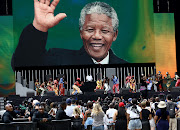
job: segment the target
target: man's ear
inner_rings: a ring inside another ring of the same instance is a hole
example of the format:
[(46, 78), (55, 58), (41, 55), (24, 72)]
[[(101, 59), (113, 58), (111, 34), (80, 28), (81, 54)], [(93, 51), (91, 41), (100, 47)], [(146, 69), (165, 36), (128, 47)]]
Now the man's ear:
[(114, 34), (113, 41), (115, 41), (117, 37), (118, 33), (118, 31), (117, 29), (115, 33), (114, 31)]
[(80, 36), (82, 40), (82, 30), (80, 30)]

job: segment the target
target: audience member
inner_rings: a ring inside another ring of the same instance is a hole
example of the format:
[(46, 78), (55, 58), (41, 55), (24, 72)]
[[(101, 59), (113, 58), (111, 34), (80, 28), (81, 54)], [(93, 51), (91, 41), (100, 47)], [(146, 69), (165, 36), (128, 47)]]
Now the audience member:
[(142, 109), (137, 105), (137, 101), (134, 97), (134, 99), (132, 99), (132, 106), (128, 107), (127, 112), (128, 125), (128, 129), (131, 130), (135, 130), (133, 129), (138, 130), (142, 129), (142, 124), (140, 119), (142, 119)]
[(114, 113), (118, 110), (114, 109), (114, 103), (110, 103), (109, 106), (109, 108), (106, 112), (106, 113), (108, 120), (109, 124), (108, 122), (108, 126), (114, 125), (115, 124), (111, 122), (113, 122), (113, 119)]
[(102, 109), (102, 108), (99, 103), (95, 103), (93, 106), (92, 113), (91, 114), (93, 121), (92, 130), (104, 130), (104, 120), (103, 122), (104, 118), (104, 114), (105, 115)]
[(91, 101), (87, 103), (87, 109), (85, 113), (84, 121), (84, 123), (85, 121), (84, 126), (86, 130), (88, 125), (92, 125), (93, 121), (93, 120), (91, 116), (92, 111), (93, 107), (93, 103)]
[(142, 111), (142, 130), (150, 130), (150, 125), (149, 120), (151, 120), (152, 116), (149, 110), (145, 109), (146, 106), (146, 102), (145, 101), (141, 103)]
[(170, 94), (168, 94), (166, 98), (167, 101), (166, 106), (167, 104), (166, 109), (169, 113), (170, 120), (169, 121), (169, 130), (176, 130), (177, 128), (177, 119), (175, 118), (176, 112), (175, 114), (176, 103), (172, 102), (172, 95)]
[(33, 122), (44, 122), (51, 121), (51, 119), (50, 115), (46, 112), (44, 110), (44, 106), (42, 105), (40, 106), (39, 107), (37, 112), (34, 112), (32, 119)]
[(124, 103), (122, 102), (120, 102), (119, 105), (118, 111), (115, 112), (113, 116), (113, 120), (116, 121), (115, 124), (115, 130), (127, 130), (127, 118), (126, 117), (127, 115)]
[(156, 114), (154, 118), (157, 125), (157, 129), (160, 130), (168, 130), (169, 128), (169, 120), (170, 116), (169, 118), (169, 113), (170, 112), (166, 111), (166, 103), (164, 101), (160, 101), (158, 105), (158, 109), (159, 108), (156, 112)]
[(51, 110), (47, 113), (52, 116), (50, 117), (53, 119), (55, 119), (58, 106), (58, 104), (57, 103), (53, 103), (53, 108), (52, 106)]
[(149, 121), (151, 130), (155, 130), (155, 126), (156, 128), (155, 123), (154, 119), (155, 113), (154, 109), (151, 108), (150, 103), (148, 100), (146, 103), (146, 109), (149, 110), (152, 116), (152, 117)]
[(3, 114), (2, 118), (2, 122), (5, 123), (9, 123), (13, 121), (13, 118), (16, 118), (16, 114), (14, 113), (13, 108), (11, 104), (6, 104), (5, 108), (6, 110), (7, 111)]

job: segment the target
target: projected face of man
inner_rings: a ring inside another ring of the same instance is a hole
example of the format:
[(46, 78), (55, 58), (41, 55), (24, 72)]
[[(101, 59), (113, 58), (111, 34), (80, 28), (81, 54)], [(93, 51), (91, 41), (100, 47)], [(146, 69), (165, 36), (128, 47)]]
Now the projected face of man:
[(114, 32), (113, 29), (112, 23), (112, 19), (104, 14), (100, 14), (94, 13), (92, 14), (87, 14), (85, 18), (85, 22), (83, 26), (83, 28), (80, 32), (81, 39), (83, 40), (84, 47), (87, 53), (93, 58), (98, 61), (100, 61), (104, 59), (107, 55), (110, 48), (112, 44), (112, 42), (116, 40), (118, 31)]

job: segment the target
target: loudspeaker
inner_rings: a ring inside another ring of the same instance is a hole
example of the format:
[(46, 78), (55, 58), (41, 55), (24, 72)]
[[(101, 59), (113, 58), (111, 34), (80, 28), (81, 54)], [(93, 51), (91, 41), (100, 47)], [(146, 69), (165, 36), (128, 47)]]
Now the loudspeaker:
[(97, 89), (96, 92), (96, 94), (104, 94), (104, 89)]
[(129, 88), (121, 88), (120, 91), (121, 94), (128, 94), (129, 92)]
[(35, 95), (34, 92), (27, 92), (26, 95), (27, 93), (27, 97), (33, 97)]
[(180, 87), (172, 87), (171, 91), (174, 92), (180, 92)]
[(53, 91), (47, 91), (46, 94), (46, 96), (55, 96), (55, 92)]

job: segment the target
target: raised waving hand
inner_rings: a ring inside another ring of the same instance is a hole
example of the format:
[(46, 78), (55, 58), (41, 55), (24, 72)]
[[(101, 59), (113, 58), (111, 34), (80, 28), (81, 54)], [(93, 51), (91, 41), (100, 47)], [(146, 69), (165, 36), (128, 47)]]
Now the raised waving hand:
[(36, 29), (40, 31), (47, 32), (49, 28), (51, 28), (58, 24), (58, 23), (66, 17), (66, 14), (64, 13), (60, 13), (55, 16), (54, 15), (54, 11), (56, 7), (60, 0), (54, 0), (50, 3), (51, 0), (34, 0), (34, 9), (35, 17), (34, 15), (33, 25)]

